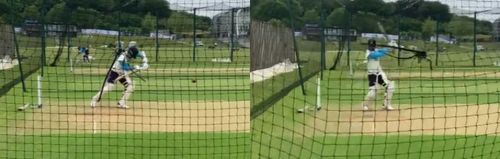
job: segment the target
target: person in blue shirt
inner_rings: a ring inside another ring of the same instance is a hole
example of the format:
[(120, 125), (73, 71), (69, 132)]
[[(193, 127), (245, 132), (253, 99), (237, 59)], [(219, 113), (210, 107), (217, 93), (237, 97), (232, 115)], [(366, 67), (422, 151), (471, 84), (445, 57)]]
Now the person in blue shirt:
[(78, 47), (79, 54), (81, 54), (83, 59), (84, 64), (85, 63), (89, 63), (90, 61), (90, 55), (89, 48), (83, 47)]
[(389, 110), (393, 110), (391, 102), (395, 87), (394, 82), (388, 79), (380, 64), (380, 59), (387, 55), (390, 50), (386, 48), (377, 48), (376, 40), (370, 39), (368, 42), (368, 48), (366, 52), (366, 59), (368, 79), (368, 92), (364, 99), (362, 106), (362, 110), (368, 110), (371, 103), (376, 99), (377, 89), (376, 85), (378, 84), (385, 88), (384, 105), (384, 109)]

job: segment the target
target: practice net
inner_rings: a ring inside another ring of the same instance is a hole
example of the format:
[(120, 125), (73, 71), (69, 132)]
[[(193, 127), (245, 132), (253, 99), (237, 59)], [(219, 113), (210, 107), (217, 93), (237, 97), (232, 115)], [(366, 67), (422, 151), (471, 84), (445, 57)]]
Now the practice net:
[(0, 2), (0, 59), (0, 158), (242, 158), (249, 156), (250, 122), (249, 46), (250, 4), (249, 0), (208, 0), (200, 1), (178, 0), (121, 0), (87, 1), (63, 0), (52, 1), (38, 0), (31, 1), (5, 0)]
[[(487, 0), (386, 0), (343, 0), (321, 1), (291, 0), (252, 0), (251, 64), (252, 79), (254, 79), (254, 63), (290, 60), (293, 65), (287, 74), (276, 67), (269, 77), (259, 82), (252, 81), (251, 142), (251, 153), (253, 158), (495, 158), (500, 155), (500, 143), (498, 139), (500, 119), (499, 40), (499, 1)], [(383, 57), (379, 58), (373, 53), (367, 54), (369, 40), (375, 40), (380, 48), (389, 48), (388, 52), (381, 51)], [(254, 30), (257, 22), (277, 30), (266, 35)], [(378, 60), (382, 69), (368, 72), (367, 65), (375, 65)], [(265, 53), (260, 57), (254, 57), (254, 51)], [(268, 43), (253, 43), (257, 38)], [(295, 60), (282, 55), (295, 56)], [(371, 87), (369, 77), (375, 86)], [(281, 46), (291, 48), (281, 50)]]

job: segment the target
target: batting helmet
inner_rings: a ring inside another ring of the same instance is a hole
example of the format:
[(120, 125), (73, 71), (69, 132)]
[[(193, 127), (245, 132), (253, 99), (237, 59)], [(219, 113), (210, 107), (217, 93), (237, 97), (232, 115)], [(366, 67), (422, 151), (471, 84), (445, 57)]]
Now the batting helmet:
[(375, 49), (377, 45), (375, 40), (373, 39), (369, 39), (368, 42), (368, 49), (372, 51), (375, 50)]

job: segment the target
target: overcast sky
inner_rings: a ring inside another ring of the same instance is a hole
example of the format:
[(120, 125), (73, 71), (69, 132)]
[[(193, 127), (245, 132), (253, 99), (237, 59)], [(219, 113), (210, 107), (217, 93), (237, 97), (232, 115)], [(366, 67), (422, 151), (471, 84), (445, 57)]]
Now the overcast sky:
[[(478, 19), (493, 21), (500, 18), (500, 0), (425, 0), (428, 1), (438, 1), (442, 3), (446, 4), (451, 7), (450, 8), (451, 11), (456, 14), (466, 15), (472, 17), (473, 17), (473, 12), (476, 11), (480, 11), (493, 9), (495, 14), (478, 14)], [(387, 2), (393, 2), (397, 0), (395, 0), (383, 0)]]

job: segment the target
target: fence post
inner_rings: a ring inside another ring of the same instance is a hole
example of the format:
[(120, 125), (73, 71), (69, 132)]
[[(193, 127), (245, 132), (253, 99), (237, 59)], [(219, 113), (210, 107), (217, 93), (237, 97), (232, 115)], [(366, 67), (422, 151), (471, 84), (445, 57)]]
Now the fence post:
[(325, 70), (326, 66), (325, 56), (326, 52), (326, 47), (325, 40), (326, 42), (325, 33), (325, 22), (324, 24), (325, 18), (325, 12), (323, 7), (321, 7), (320, 21), (321, 39), (321, 43), (320, 62), (320, 71), (321, 69), (320, 75), (321, 81), (323, 78), (323, 71)]
[(41, 77), (45, 76), (44, 75), (44, 67), (46, 64), (46, 40), (45, 21), (46, 5), (46, 0), (43, 0), (42, 5), (41, 13), (40, 18), (40, 24), (41, 30), (40, 28), (41, 42), (41, 54), (40, 61), (41, 73)]
[(197, 46), (196, 41), (196, 12), (197, 8), (194, 8), (193, 11), (193, 28), (192, 26), (193, 32), (193, 46), (192, 59), (194, 63), (196, 60), (196, 44)]
[(231, 37), (230, 42), (230, 61), (233, 62), (234, 46), (234, 41), (235, 25), (235, 19), (234, 21), (235, 16), (234, 13), (235, 15), (235, 10), (233, 7), (231, 10), (231, 30), (230, 39)]
[(159, 18), (157, 14), (156, 19), (156, 34), (155, 39), (156, 47), (156, 51), (155, 49), (156, 53), (155, 58), (156, 62), (158, 62), (159, 50), (160, 45), (159, 44)]
[[(18, 46), (16, 31), (14, 25), (15, 21), (14, 20), (14, 12), (11, 8), (10, 16), (11, 26), (13, 37), (13, 38), (15, 49), (16, 56), (18, 61), (18, 65), (20, 73), (21, 82), (22, 84), (22, 88), (23, 92), (27, 92), (25, 81), (24, 72), (23, 73), (22, 63), (21, 59), (22, 60), (21, 56), (19, 52), (19, 44)], [(10, 0), (10, 5), (13, 6), (14, 6), (13, 0)]]
[(350, 75), (353, 75), (353, 71), (351, 59), (351, 39), (352, 41), (350, 32), (351, 30), (352, 16), (352, 12), (346, 9), (347, 13), (348, 11), (348, 16), (347, 31), (346, 36), (347, 34), (347, 60), (348, 66), (350, 70)]
[(473, 49), (473, 65), (475, 68), (476, 64), (476, 60), (477, 46), (477, 39), (476, 35), (477, 29), (477, 13), (479, 12), (475, 11), (474, 14), (473, 33), (473, 46), (474, 44)]
[(287, 6), (289, 14), (291, 26), (291, 34), (292, 34), (294, 50), (297, 62), (298, 67), (298, 71), (300, 80), (301, 87), (303, 95), (307, 95), (306, 94), (304, 83), (304, 80), (301, 65), (300, 57), (296, 40), (295, 35), (295, 29), (294, 22), (294, 18), (290, 9), (291, 5), (290, 2), (291, 4), (290, 0), (287, 0)]
[(438, 66), (439, 52), (439, 21), (436, 20), (436, 28), (435, 33), (436, 33), (435, 38), (436, 44), (435, 42), (436, 46), (436, 54), (435, 65)]
[[(399, 15), (398, 18), (397, 22), (398, 30), (398, 47), (400, 48), (401, 46), (401, 15)], [(400, 64), (401, 60), (401, 50), (402, 49), (398, 49), (398, 66), (402, 65)]]
[[(67, 64), (71, 65), (70, 64), (71, 59), (70, 54), (71, 49), (70, 51), (71, 45), (71, 38), (70, 40), (71, 36), (67, 33), (66, 32), (67, 44), (68, 42), (67, 46), (68, 44), (67, 49)], [(67, 25), (69, 25), (68, 23)]]

